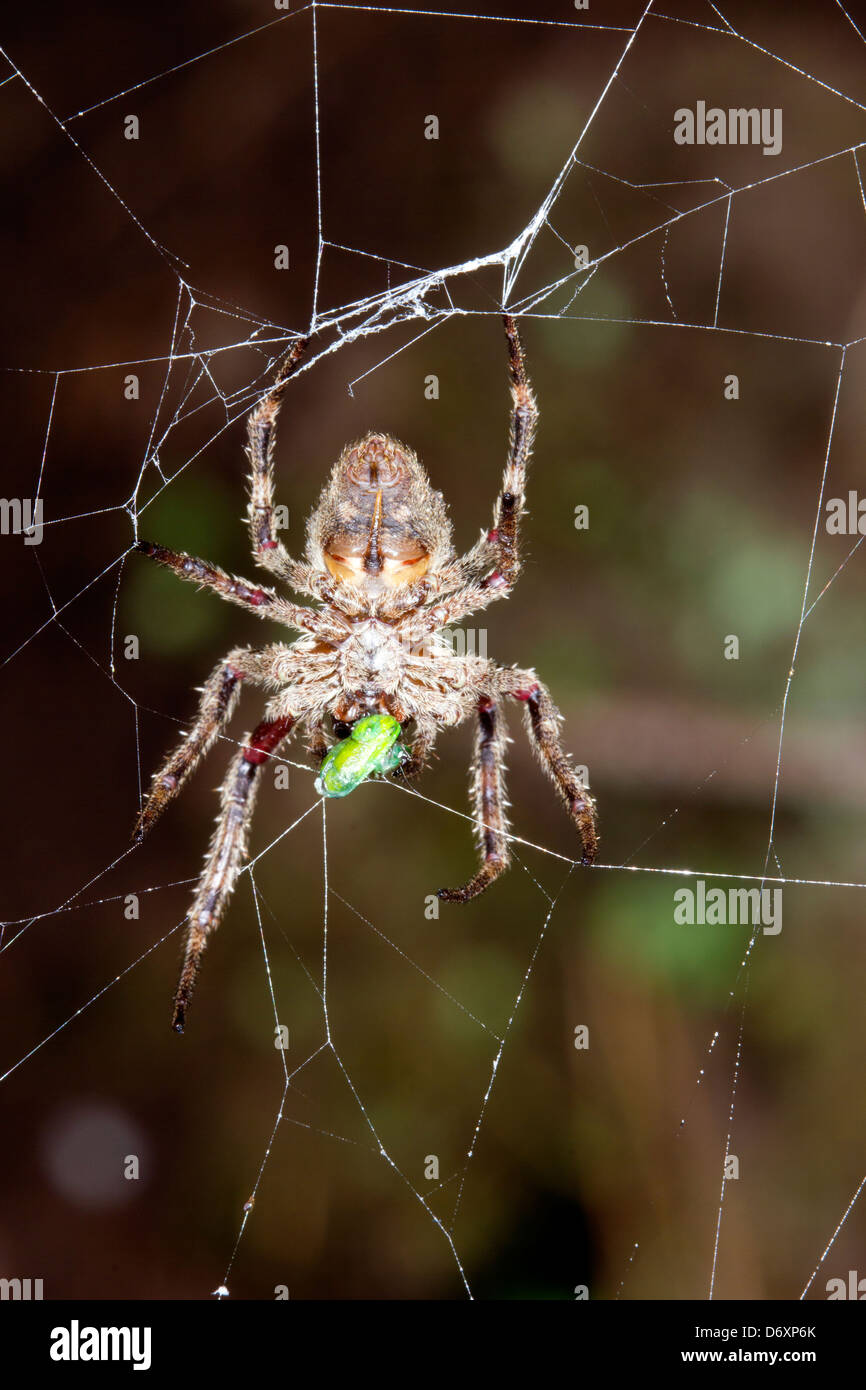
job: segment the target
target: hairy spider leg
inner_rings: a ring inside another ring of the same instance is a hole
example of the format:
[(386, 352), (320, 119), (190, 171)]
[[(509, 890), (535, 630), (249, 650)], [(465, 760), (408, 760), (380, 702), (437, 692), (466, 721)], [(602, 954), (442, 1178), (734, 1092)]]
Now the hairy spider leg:
[(274, 516), (274, 466), (277, 422), (286, 386), (300, 364), (309, 342), (308, 338), (300, 338), (292, 346), (285, 358), (273, 386), (249, 417), (247, 425), (248, 442), (246, 452), (250, 467), (250, 492), (248, 508), (249, 531), (254, 558), (263, 567), (291, 582), (301, 567), (290, 556), (278, 538)]
[(234, 713), (240, 693), (240, 684), (245, 675), (251, 674), (249, 663), (251, 655), (249, 649), (236, 649), (218, 664), (204, 685), (196, 719), (181, 742), (165, 759), (153, 776), (150, 791), (139, 815), (133, 834), (133, 841), (140, 842), (173, 799), (177, 796), (199, 761), (209, 752), (215, 741)]
[(509, 441), (509, 455), (503, 478), (502, 488), (495, 508), (493, 534), (489, 537), (498, 549), (498, 566), (487, 582), (491, 583), (499, 575), (510, 588), (520, 570), (519, 527), (525, 504), (526, 469), (537, 427), (538, 411), (535, 399), (527, 380), (523, 350), (516, 325), (511, 315), (504, 315), (504, 321), (509, 352), (512, 404)]
[(487, 604), (495, 598), (507, 597), (520, 569), (520, 523), (525, 507), (526, 469), (531, 454), (538, 420), (538, 407), (526, 373), (523, 351), (517, 327), (512, 317), (506, 314), (503, 318), (508, 349), (512, 404), (509, 427), (508, 455), (500, 489), (494, 504), (492, 526), (471, 549), (447, 567), (443, 576), (445, 591), (466, 590), (461, 595), (460, 611), (468, 612)]
[(245, 579), (230, 575), (213, 563), (141, 538), (133, 547), (172, 571), (179, 577), (214, 592), (222, 598), (239, 605), (261, 617), (271, 619), (302, 632), (312, 633), (327, 641), (330, 637), (345, 637), (345, 628), (318, 611), (286, 600), (271, 589), (262, 588)]
[(597, 855), (599, 843), (595, 801), (573, 768), (568, 754), (563, 748), (560, 736), (562, 716), (552, 699), (550, 693), (533, 672), (509, 668), (498, 672), (500, 691), (525, 704), (525, 721), (528, 733), (542, 766), (552, 780), (580, 834), (583, 848), (582, 864), (589, 867)]
[(500, 490), (494, 506), (492, 527), (472, 549), (446, 567), (442, 574), (436, 606), (422, 613), (417, 635), (449, 625), (501, 598), (507, 598), (521, 567), (520, 542), (520, 524), (525, 508), (526, 471), (536, 431), (538, 411), (534, 395), (527, 379), (523, 352), (516, 324), (509, 314), (504, 319), (509, 356), (512, 404), (510, 419), (508, 455)]
[(273, 755), (292, 730), (295, 721), (290, 715), (260, 722), (247, 743), (232, 760), (221, 791), (221, 810), (188, 917), (189, 925), (184, 959), (175, 999), (172, 1026), (178, 1034), (184, 1031), (188, 1009), (198, 975), (202, 954), (212, 933), (217, 929), (247, 852), (247, 842), (261, 766)]
[(484, 695), (478, 702), (475, 749), (473, 764), (472, 794), (476, 831), (482, 856), (481, 865), (476, 875), (460, 888), (438, 890), (438, 898), (450, 902), (466, 902), (482, 893), (508, 866), (510, 858), (507, 839), (508, 825), (505, 809), (504, 764), (506, 737), (501, 716), (493, 699)]

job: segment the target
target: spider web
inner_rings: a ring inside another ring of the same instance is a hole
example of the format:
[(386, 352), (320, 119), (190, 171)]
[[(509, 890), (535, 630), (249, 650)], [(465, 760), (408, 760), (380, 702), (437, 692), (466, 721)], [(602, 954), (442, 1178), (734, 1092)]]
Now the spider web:
[[(372, 5), (178, 7), (175, 29), (158, 35), (98, 5), (87, 36), (59, 13), (54, 53), (23, 28), (1, 45), (14, 211), (5, 235), (7, 494), (45, 505), (41, 542), (5, 533), (8, 865), (0, 949), (14, 1003), (3, 1018), (0, 1097), (21, 1136), (3, 1187), (20, 1196), (0, 1247), (4, 1267), (46, 1279), (52, 1295), (202, 1296), (453, 1296), (824, 1297), (824, 1280), (857, 1269), (866, 1145), (854, 1094), (862, 1061), (859, 974), (863, 791), (861, 534), (829, 535), (826, 502), (856, 492), (863, 393), (866, 39), (856, 11), (830, 0), (781, 19), (771, 5), (500, 6), (482, 14)], [(498, 661), (538, 666), (567, 715), (566, 737), (599, 797), (604, 862), (581, 871), (567, 825), (512, 721), (512, 873), (473, 907), (433, 916), (430, 893), (469, 874), (468, 731), (441, 737), (438, 762), (415, 790), (379, 784), (326, 807), (297, 744), (281, 759), (290, 786), (262, 791), (249, 860), (205, 964), (183, 1043), (164, 1027), (185, 918), (223, 764), (259, 716), (252, 699), (142, 849), (126, 839), (152, 768), (192, 714), (191, 690), (232, 644), (274, 640), (247, 618), (148, 569), (131, 548), (144, 535), (254, 575), (241, 528), (242, 423), (298, 332), (314, 341), (283, 408), (278, 489), (296, 554), (304, 517), (342, 443), (376, 425), (411, 440), (450, 501), (462, 546), (488, 517), (506, 444), (501, 306), (519, 315), (543, 420), (530, 482), (527, 570), (512, 598), (471, 631)], [(673, 892), (697, 885), (783, 890), (784, 928), (676, 925)], [(697, 104), (782, 110), (782, 148), (675, 143), (674, 112)]]

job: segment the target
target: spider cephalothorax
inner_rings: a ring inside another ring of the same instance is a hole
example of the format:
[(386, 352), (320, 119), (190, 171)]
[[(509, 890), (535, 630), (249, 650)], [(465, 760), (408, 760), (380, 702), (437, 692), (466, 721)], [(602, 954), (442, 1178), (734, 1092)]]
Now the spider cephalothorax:
[(294, 589), (318, 601), (318, 607), (302, 606), (196, 558), (143, 540), (136, 547), (176, 573), (300, 634), (293, 643), (232, 650), (206, 681), (197, 716), (186, 737), (158, 769), (135, 829), (140, 839), (181, 788), (233, 715), (243, 680), (271, 691), (264, 718), (234, 756), (221, 792), (221, 811), (189, 915), (186, 951), (174, 1007), (173, 1026), (182, 1033), (204, 946), (221, 918), (246, 854), (248, 830), (261, 769), (299, 724), (320, 773), (315, 787), (324, 796), (345, 796), (370, 775), (412, 778), (421, 771), (439, 732), (476, 715), (473, 792), (475, 824), (483, 861), (475, 875), (462, 888), (438, 890), (444, 901), (466, 902), (481, 892), (507, 867), (509, 856), (503, 780), (505, 734), (500, 703), (508, 697), (523, 703), (529, 735), (581, 836), (583, 864), (591, 864), (598, 845), (594, 803), (560, 744), (558, 709), (533, 671), (498, 667), (486, 658), (456, 655), (441, 633), (467, 615), (508, 594), (519, 570), (519, 525), (524, 506), (525, 473), (538, 416), (516, 328), (506, 315), (513, 404), (508, 458), (491, 528), (466, 555), (455, 557), (444, 499), (432, 487), (414, 452), (384, 433), (372, 433), (343, 451), (307, 525), (306, 563), (293, 561), (276, 535), (273, 495), (275, 427), (285, 389), (302, 357), (307, 340), (294, 343), (273, 386), (249, 417), (247, 454), (250, 464), (249, 528), (254, 559)]

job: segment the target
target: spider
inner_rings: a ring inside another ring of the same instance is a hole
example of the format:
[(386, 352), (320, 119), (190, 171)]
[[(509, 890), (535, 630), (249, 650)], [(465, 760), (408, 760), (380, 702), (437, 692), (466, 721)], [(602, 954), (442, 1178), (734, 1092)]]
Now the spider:
[(139, 539), (136, 548), (174, 573), (300, 634), (293, 642), (233, 649), (206, 680), (197, 714), (186, 736), (158, 768), (134, 830), (139, 842), (174, 798), (231, 719), (244, 681), (270, 692), (264, 717), (234, 757), (221, 789), (221, 809), (188, 917), (188, 935), (171, 1025), (182, 1034), (204, 949), (221, 920), (247, 851), (248, 831), (262, 768), (300, 724), (311, 757), (322, 770), (346, 749), (358, 752), (362, 728), (377, 741), (380, 724), (404, 735), (410, 747), (389, 750), (374, 768), (404, 781), (420, 774), (439, 733), (475, 715), (476, 727), (472, 796), (481, 864), (463, 887), (438, 890), (440, 900), (465, 903), (485, 890), (510, 862), (503, 771), (506, 735), (501, 706), (506, 697), (523, 703), (529, 736), (581, 837), (583, 865), (592, 864), (598, 844), (594, 801), (575, 771), (560, 741), (561, 715), (534, 670), (498, 667), (487, 658), (455, 654), (442, 630), (509, 593), (520, 569), (519, 533), (527, 466), (538, 415), (515, 322), (505, 315), (512, 403), (508, 457), (490, 528), (464, 556), (455, 556), (444, 496), (433, 489), (415, 453), (386, 433), (371, 433), (343, 451), (307, 524), (306, 560), (292, 559), (276, 535), (273, 494), (276, 426), (285, 389), (301, 361), (309, 339), (296, 339), (269, 390), (248, 417), (246, 454), (250, 465), (248, 520), (253, 559), (293, 589), (318, 601), (319, 607), (302, 606), (199, 558)]

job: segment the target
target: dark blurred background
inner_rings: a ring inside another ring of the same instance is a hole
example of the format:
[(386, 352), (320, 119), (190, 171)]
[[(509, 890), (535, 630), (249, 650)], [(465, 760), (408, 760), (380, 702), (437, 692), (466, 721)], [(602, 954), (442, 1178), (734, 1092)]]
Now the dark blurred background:
[[(836, 4), (732, 3), (723, 12), (752, 44), (720, 32), (712, 6), (668, 0), (665, 19), (646, 19), (524, 264), (512, 301), (570, 276), (521, 323), (542, 417), (531, 481), (526, 570), (512, 599), (477, 617), (492, 658), (537, 667), (565, 712), (567, 745), (588, 769), (600, 807), (603, 867), (570, 871), (576, 841), (513, 716), (509, 791), (518, 843), (513, 871), (478, 902), (425, 918), (425, 895), (469, 876), (475, 856), (465, 800), (471, 731), (443, 735), (420, 801), (378, 785), (329, 806), (329, 1015), (335, 1048), (399, 1174), (383, 1160), (334, 1055), (324, 1050), (295, 1077), (229, 1282), (233, 1296), (459, 1298), (464, 1289), (447, 1243), (400, 1173), (449, 1225), (502, 1031), (510, 1029), (460, 1199), (453, 1239), (476, 1296), (664, 1298), (708, 1294), (727, 1132), (741, 1175), (725, 1189), (715, 1296), (798, 1297), (862, 1175), (864, 787), (864, 569), (856, 537), (817, 532), (809, 603), (836, 576), (803, 627), (786, 719), (769, 873), (818, 883), (783, 887), (783, 932), (759, 939), (744, 973), (747, 929), (674, 924), (673, 891), (692, 881), (632, 868), (760, 875), (766, 861), (780, 724), (845, 342), (826, 497), (863, 487), (866, 221), (853, 146), (865, 138), (866, 50)], [(4, 497), (45, 497), (42, 545), (2, 536), (4, 759), (3, 990), (0, 1275), (44, 1278), (46, 1297), (203, 1298), (222, 1281), (284, 1087), (256, 907), (247, 875), (208, 954), (185, 1038), (168, 1030), (186, 904), (205, 849), (230, 741), (222, 743), (141, 849), (127, 850), (141, 787), (194, 710), (195, 688), (232, 644), (274, 640), (278, 631), (128, 556), (136, 502), (141, 533), (253, 577), (244, 527), (243, 417), (276, 349), (241, 344), (308, 328), (318, 247), (312, 16), (246, 0), (147, 6), (3, 7), (3, 46), (21, 73), (1, 86)], [(552, 2), (484, 10), (553, 25), (320, 8), (317, 15), (323, 252), (318, 307), (323, 316), (407, 277), (505, 248), (540, 207), (610, 76), (642, 5), (605, 2), (584, 13)], [(338, 347), (291, 387), (279, 442), (278, 500), (290, 508), (289, 547), (302, 549), (303, 521), (343, 443), (375, 427), (411, 442), (450, 502), (461, 548), (487, 523), (506, 445), (507, 397), (499, 269), (450, 278), (455, 314), (423, 336), (420, 318)], [(290, 1028), (290, 1071), (322, 1045), (323, 830), (318, 810), (259, 859), (254, 874), (279, 1020)], [(783, 108), (784, 149), (676, 146), (673, 112), (696, 103)], [(251, 842), (257, 855), (314, 802), (310, 773), (292, 765), (289, 790), (263, 787)], [(866, 1216), (855, 1207), (811, 1291), (863, 1264)], [(579, 295), (572, 252), (609, 256)], [(229, 733), (240, 740), (262, 708), (251, 692)], [(126, 1154), (140, 1156), (139, 1180), (121, 1178)], [(438, 1155), (441, 1187), (425, 1179), (426, 1156)], [(275, 245), (290, 247), (290, 269), (274, 269)], [(427, 115), (439, 116), (439, 141), (424, 140)], [(128, 373), (139, 376), (140, 399), (124, 399)]]

